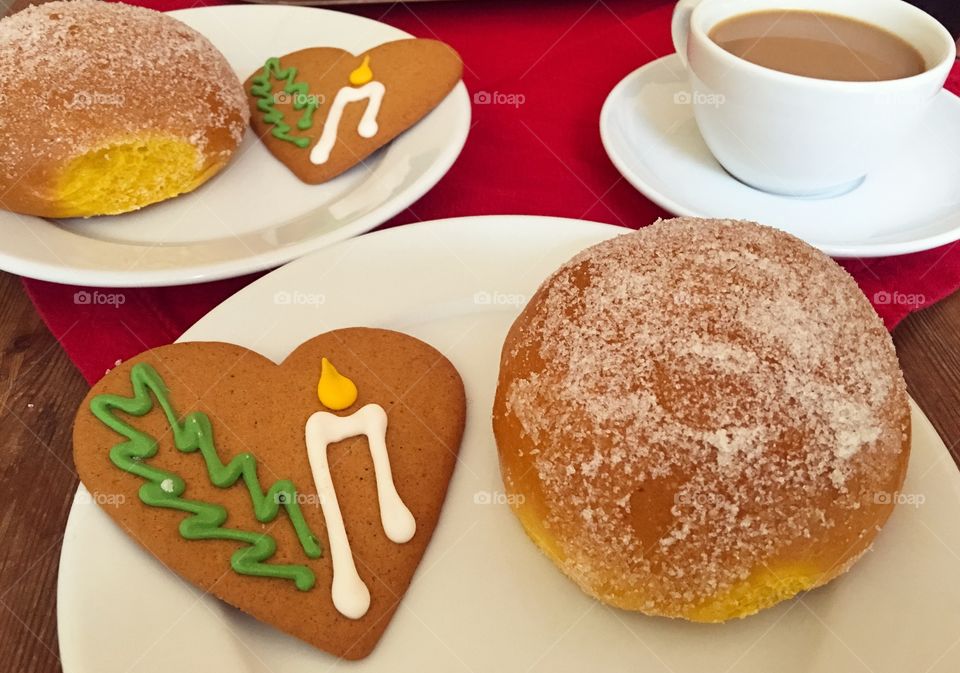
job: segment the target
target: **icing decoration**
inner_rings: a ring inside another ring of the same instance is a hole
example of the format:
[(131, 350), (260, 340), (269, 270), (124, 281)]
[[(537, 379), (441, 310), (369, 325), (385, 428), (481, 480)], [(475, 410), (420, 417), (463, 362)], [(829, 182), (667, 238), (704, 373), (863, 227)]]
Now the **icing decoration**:
[(251, 79), (251, 94), (257, 98), (257, 109), (263, 113), (263, 122), (274, 126), (270, 133), (276, 138), (289, 142), (301, 148), (306, 148), (310, 142), (310, 138), (291, 134), (292, 127), (285, 122), (283, 113), (276, 109), (271, 78), (284, 82), (283, 92), (292, 97), (292, 106), (295, 111), (304, 111), (297, 123), (298, 130), (307, 130), (313, 127), (313, 115), (318, 106), (316, 100), (310, 96), (307, 84), (295, 82), (297, 71), (296, 67), (282, 68), (279, 58), (273, 57), (267, 59), (261, 72)]
[(148, 506), (178, 510), (192, 514), (180, 522), (178, 533), (187, 540), (227, 540), (245, 543), (231, 555), (231, 567), (239, 574), (292, 580), (300, 591), (307, 591), (315, 585), (315, 574), (305, 565), (265, 563), (276, 551), (276, 539), (262, 531), (250, 531), (222, 527), (228, 517), (228, 511), (220, 505), (182, 498), (187, 485), (177, 474), (149, 465), (147, 460), (157, 454), (159, 444), (157, 440), (122, 420), (115, 411), (140, 418), (153, 410), (155, 398), (170, 427), (176, 448), (185, 453), (200, 452), (205, 462), (211, 483), (220, 488), (227, 488), (242, 480), (248, 490), (256, 519), (263, 523), (272, 522), (283, 506), (307, 557), (313, 559), (323, 555), (320, 543), (307, 524), (299, 507), (294, 485), (288, 480), (277, 481), (264, 492), (258, 479), (256, 456), (246, 452), (237, 455), (224, 465), (214, 445), (213, 428), (208, 416), (201, 412), (191, 412), (180, 421), (169, 399), (169, 391), (157, 371), (149, 364), (140, 361), (131, 368), (130, 377), (134, 395), (130, 398), (112, 394), (100, 394), (91, 399), (90, 408), (95, 418), (128, 440), (112, 446), (109, 456), (115, 466), (146, 481), (139, 490), (139, 499)]
[(367, 54), (360, 65), (349, 74), (349, 81), (352, 86), (360, 86), (367, 83), (373, 79), (373, 74), (369, 64), (370, 58)]
[(376, 81), (371, 81), (360, 87), (343, 87), (336, 95), (328, 115), (320, 138), (312, 150), (309, 158), (313, 164), (323, 164), (328, 160), (336, 140), (339, 124), (345, 107), (348, 103), (357, 102), (367, 99), (368, 103), (356, 130), (362, 138), (372, 138), (378, 131), (377, 117), (385, 91), (384, 85)]
[(327, 412), (317, 412), (311, 415), (304, 428), (309, 461), (325, 519), (333, 568), (332, 599), (337, 611), (350, 619), (359, 619), (365, 615), (370, 606), (370, 592), (357, 571), (329, 467), (327, 451), (329, 445), (348, 438), (362, 435), (366, 436), (373, 461), (382, 527), (388, 538), (398, 544), (408, 542), (416, 533), (416, 521), (396, 491), (386, 446), (387, 414), (378, 404), (367, 404), (349, 416), (340, 416)]
[(323, 406), (336, 411), (347, 409), (355, 403), (358, 395), (357, 387), (352, 380), (342, 375), (327, 358), (322, 358), (321, 365), (321, 373), (317, 389), (319, 401)]
[(311, 151), (310, 160), (316, 166), (327, 162), (335, 144), (342, 115), (347, 104), (367, 100), (367, 104), (357, 128), (357, 133), (364, 138), (373, 138), (379, 130), (377, 118), (385, 92), (385, 86), (380, 82), (373, 80), (373, 72), (369, 67), (369, 54), (363, 61), (349, 76), (349, 83), (354, 86), (343, 87), (337, 92), (324, 124), (321, 136)]

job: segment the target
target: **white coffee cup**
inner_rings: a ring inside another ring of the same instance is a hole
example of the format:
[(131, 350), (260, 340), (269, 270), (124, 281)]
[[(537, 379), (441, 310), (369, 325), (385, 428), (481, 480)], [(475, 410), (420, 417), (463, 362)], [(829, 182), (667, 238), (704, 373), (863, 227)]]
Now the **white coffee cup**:
[[(956, 44), (947, 30), (931, 16), (901, 0), (679, 0), (673, 15), (673, 42), (689, 73), (692, 103), (700, 132), (716, 159), (737, 179), (758, 189), (783, 195), (824, 197), (843, 193), (859, 185), (872, 169), (886, 162), (897, 161), (897, 150), (916, 131), (935, 96), (939, 94), (956, 57)], [(816, 79), (784, 73), (751, 63), (726, 51), (710, 39), (709, 31), (723, 20), (749, 12), (773, 9), (790, 9), (827, 12), (865, 21), (902, 37), (919, 51), (928, 66), (923, 73), (902, 79), (870, 82), (851, 82)]]

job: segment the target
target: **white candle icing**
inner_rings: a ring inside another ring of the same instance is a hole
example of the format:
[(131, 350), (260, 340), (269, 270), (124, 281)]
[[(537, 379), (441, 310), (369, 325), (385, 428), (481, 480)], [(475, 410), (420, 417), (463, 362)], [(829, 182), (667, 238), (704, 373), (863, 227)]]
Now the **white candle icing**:
[(390, 540), (399, 544), (409, 541), (417, 531), (415, 519), (400, 497), (394, 484), (385, 439), (387, 427), (387, 413), (378, 404), (367, 404), (349, 416), (340, 416), (327, 412), (317, 412), (311, 415), (305, 426), (305, 433), (308, 456), (326, 524), (333, 569), (332, 596), (334, 605), (341, 614), (352, 619), (362, 618), (369, 609), (370, 599), (369, 590), (357, 572), (329, 467), (327, 451), (329, 445), (354, 436), (366, 435), (373, 461), (381, 521), (385, 533)]
[(368, 102), (357, 128), (358, 134), (364, 138), (372, 138), (378, 131), (377, 117), (385, 91), (385, 87), (381, 82), (371, 81), (359, 87), (342, 87), (336, 95), (324, 124), (321, 136), (311, 151), (310, 160), (315, 165), (324, 164), (329, 158), (335, 144), (342, 115), (347, 104), (367, 99)]

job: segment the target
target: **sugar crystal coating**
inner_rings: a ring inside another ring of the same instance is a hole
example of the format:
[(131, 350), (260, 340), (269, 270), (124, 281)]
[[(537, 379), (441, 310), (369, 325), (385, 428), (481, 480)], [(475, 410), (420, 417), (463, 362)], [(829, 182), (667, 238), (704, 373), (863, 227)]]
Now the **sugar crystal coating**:
[(897, 485), (910, 421), (905, 388), (889, 333), (851, 277), (828, 257), (783, 232), (737, 221), (676, 219), (605, 241), (572, 258), (545, 282), (507, 339), (502, 370), (517, 374), (502, 380), (503, 414), (519, 426), (518, 446), (500, 446), (527, 469), (505, 470), (508, 491), (523, 486), (541, 495), (543, 526), (560, 543), (563, 571), (600, 598), (613, 601), (631, 591), (646, 598), (649, 611), (674, 614), (736, 586), (761, 568), (777, 571), (795, 557), (832, 576), (854, 562), (843, 553), (863, 548), (887, 514), (872, 515), (879, 493)]
[(242, 139), (249, 113), (240, 82), (223, 57), (206, 38), (176, 19), (145, 8), (96, 0), (72, 0), (33, 6), (0, 20), (0, 175), (0, 184), (7, 186), (39, 163), (66, 160), (114, 141), (147, 132), (170, 133), (188, 141), (204, 153), (210, 143), (209, 130), (230, 135), (234, 145)]

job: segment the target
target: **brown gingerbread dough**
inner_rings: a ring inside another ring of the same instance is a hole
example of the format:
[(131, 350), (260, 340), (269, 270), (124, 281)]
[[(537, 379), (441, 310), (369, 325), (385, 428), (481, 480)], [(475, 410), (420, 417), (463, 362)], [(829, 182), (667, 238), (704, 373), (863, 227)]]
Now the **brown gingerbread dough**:
[[(322, 47), (305, 49), (279, 57), (279, 66), (285, 72), (292, 68), (296, 69), (295, 80), (279, 79), (272, 72), (270, 80), (272, 96), (266, 99), (275, 111), (282, 114), (282, 122), (272, 123), (267, 119), (268, 113), (258, 106), (265, 99), (256, 95), (252, 89), (255, 78), (266, 71), (262, 68), (248, 78), (244, 84), (251, 110), (251, 126), (272, 154), (283, 163), (301, 180), (310, 184), (322, 183), (340, 174), (362, 161), (416, 123), (441, 102), (461, 78), (463, 64), (456, 52), (445, 43), (427, 39), (404, 39), (386, 43), (356, 56), (338, 48)], [(361, 118), (369, 103), (366, 99), (346, 103), (337, 129), (336, 140), (328, 159), (322, 165), (311, 162), (311, 151), (320, 138), (338, 93), (341, 89), (355, 87), (350, 80), (351, 74), (366, 63), (373, 81), (383, 84), (385, 90), (379, 112), (376, 116), (377, 131), (371, 138), (362, 137), (359, 132)], [(297, 126), (305, 111), (294, 107), (309, 101), (317, 103), (310, 128), (302, 129)], [(309, 140), (304, 147), (277, 137), (274, 132), (288, 126), (288, 135)], [(307, 85), (307, 92), (286, 90), (287, 83)]]
[[(165, 565), (195, 585), (259, 619), (341, 658), (359, 659), (369, 654), (381, 637), (409, 585), (437, 523), (458, 453), (465, 421), (465, 395), (461, 378), (452, 364), (430, 345), (401, 333), (379, 329), (351, 328), (328, 332), (303, 343), (279, 366), (257, 353), (226, 343), (181, 343), (149, 350), (117, 367), (94, 386), (78, 410), (74, 430), (74, 459), (83, 483), (118, 524)], [(225, 463), (243, 451), (255, 454), (260, 483), (265, 492), (277, 480), (290, 479), (296, 487), (304, 518), (323, 546), (323, 557), (308, 560), (283, 507), (273, 522), (261, 523), (255, 519), (248, 489), (242, 481), (223, 489), (212, 484), (201, 454), (177, 450), (167, 421), (157, 404), (142, 417), (120, 415), (139, 430), (157, 438), (160, 447), (148, 464), (176, 473), (187, 483), (182, 497), (222, 505), (229, 512), (225, 527), (270, 533), (278, 547), (268, 563), (308, 565), (317, 579), (313, 589), (300, 591), (291, 580), (243, 575), (231, 569), (231, 555), (245, 545), (237, 541), (183, 539), (177, 529), (187, 513), (143, 504), (137, 493), (146, 480), (115, 467), (109, 451), (125, 439), (91, 413), (91, 399), (104, 393), (132, 397), (131, 368), (143, 361), (153, 366), (165, 382), (178, 417), (200, 410), (210, 417), (218, 456)], [(360, 619), (345, 618), (334, 607), (331, 596), (332, 565), (323, 512), (318, 503), (304, 438), (305, 421), (315, 412), (323, 410), (316, 391), (323, 356), (357, 385), (358, 399), (348, 409), (332, 413), (348, 416), (370, 402), (381, 405), (389, 417), (386, 442), (397, 491), (416, 519), (417, 531), (409, 542), (398, 545), (387, 538), (381, 526), (372, 459), (366, 438), (357, 436), (329, 445), (329, 463), (356, 566), (371, 595), (370, 610)]]

